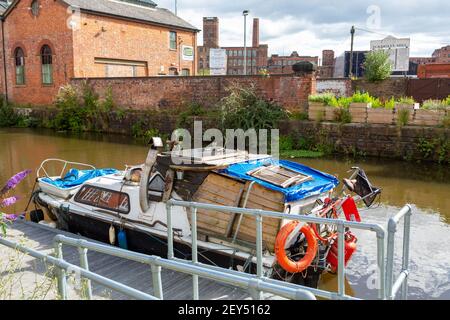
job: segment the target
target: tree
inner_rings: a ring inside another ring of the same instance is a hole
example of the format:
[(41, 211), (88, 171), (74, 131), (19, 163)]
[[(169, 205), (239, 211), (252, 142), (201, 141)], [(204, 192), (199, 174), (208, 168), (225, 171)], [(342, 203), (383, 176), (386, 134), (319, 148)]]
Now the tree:
[(381, 81), (387, 79), (391, 75), (392, 71), (392, 66), (391, 62), (389, 58), (390, 56), (388, 52), (383, 50), (378, 50), (376, 51), (371, 51), (366, 55), (366, 59), (364, 65), (365, 72), (365, 76), (369, 81), (374, 82)]

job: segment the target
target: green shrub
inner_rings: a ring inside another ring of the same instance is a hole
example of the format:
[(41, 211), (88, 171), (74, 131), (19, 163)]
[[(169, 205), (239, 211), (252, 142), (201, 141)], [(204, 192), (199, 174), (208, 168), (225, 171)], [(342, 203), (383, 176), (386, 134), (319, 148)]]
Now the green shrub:
[(447, 107), (450, 106), (450, 94), (443, 102)]
[(294, 139), (291, 134), (287, 136), (280, 136), (279, 143), (279, 147), (281, 151), (289, 151), (295, 149), (295, 144)]
[(408, 124), (410, 116), (410, 110), (406, 109), (399, 109), (398, 112), (397, 125), (400, 127), (406, 126)]
[(412, 105), (416, 103), (414, 99), (415, 98), (409, 97), (402, 97), (397, 100), (397, 103), (402, 104)]
[(390, 61), (390, 56), (388, 52), (383, 50), (379, 50), (375, 51), (372, 51), (366, 54), (366, 59), (364, 63), (365, 74), (366, 80), (373, 82), (382, 81), (390, 77), (392, 70), (392, 65)]
[(191, 117), (198, 117), (205, 116), (207, 113), (203, 106), (199, 103), (195, 102), (190, 102), (192, 103), (185, 104), (183, 108), (184, 111), (181, 112), (178, 117), (177, 122), (177, 127), (180, 128), (188, 128), (192, 126), (192, 121)]
[(390, 99), (385, 101), (384, 106), (385, 109), (391, 109), (391, 110), (395, 108), (396, 100), (393, 98)]
[(308, 99), (311, 102), (323, 103), (325, 106), (329, 106), (332, 105), (334, 100), (336, 100), (334, 93), (330, 92), (327, 92), (319, 94), (311, 95), (310, 95)]
[(340, 107), (335, 110), (335, 117), (336, 121), (337, 121), (344, 124), (347, 123), (351, 123), (352, 121), (352, 117), (350, 112), (348, 109)]
[(439, 110), (444, 109), (446, 108), (445, 101), (429, 99), (423, 102), (422, 109), (429, 110)]
[(287, 112), (278, 104), (260, 98), (256, 93), (254, 86), (244, 88), (237, 86), (232, 86), (226, 90), (229, 92), (228, 96), (222, 99), (219, 104), (222, 129), (242, 129), (244, 130), (253, 129), (257, 130), (262, 129), (271, 129), (276, 128), (280, 120), (288, 118)]
[(308, 113), (304, 112), (290, 112), (288, 113), (289, 119), (298, 120), (308, 120), (309, 118)]
[(0, 108), (0, 127), (10, 127), (15, 126), (20, 122), (21, 118), (14, 110), (13, 106), (9, 104), (3, 103), (3, 104)]

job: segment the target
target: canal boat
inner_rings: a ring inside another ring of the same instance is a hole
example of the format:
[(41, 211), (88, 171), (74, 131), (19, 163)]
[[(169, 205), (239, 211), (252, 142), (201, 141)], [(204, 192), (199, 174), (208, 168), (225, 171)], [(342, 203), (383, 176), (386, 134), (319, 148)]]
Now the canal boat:
[[(311, 215), (330, 218), (338, 218), (342, 215), (354, 220), (359, 220), (354, 197), (333, 197), (340, 180), (333, 176), (295, 162), (274, 159), (268, 155), (256, 155), (243, 151), (212, 148), (185, 150), (172, 150), (164, 152), (161, 139), (154, 138), (145, 163), (137, 166), (126, 166), (125, 170), (99, 169), (89, 165), (54, 159), (44, 161), (38, 170), (38, 190), (34, 192), (33, 200), (55, 223), (58, 228), (96, 240), (139, 252), (167, 258), (168, 240), (167, 201), (174, 200), (222, 206), (256, 209), (293, 215)], [(265, 218), (263, 222), (263, 239), (264, 253), (262, 260), (266, 276), (309, 286), (316, 287), (322, 273), (336, 271), (337, 260), (333, 254), (336, 250), (336, 230), (326, 225), (302, 225), (274, 218)], [(252, 273), (256, 271), (255, 244), (256, 240), (256, 217), (219, 211), (199, 209), (197, 213), (198, 243), (198, 253), (200, 262)], [(191, 209), (175, 205), (171, 209), (175, 257), (192, 260)], [(361, 195), (363, 200), (370, 203), (379, 191), (370, 185), (362, 170), (358, 169), (351, 179), (345, 181), (346, 188)], [(348, 253), (355, 249), (356, 240), (350, 231), (345, 235)], [(59, 175), (49, 176), (47, 167), (58, 163), (63, 165)], [(31, 217), (38, 222), (43, 218), (35, 214)]]

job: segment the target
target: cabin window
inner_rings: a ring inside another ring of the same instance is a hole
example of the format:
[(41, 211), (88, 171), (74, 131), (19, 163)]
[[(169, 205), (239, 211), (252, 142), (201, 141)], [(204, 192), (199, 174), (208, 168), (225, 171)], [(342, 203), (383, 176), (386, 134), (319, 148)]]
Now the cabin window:
[(150, 181), (149, 183), (148, 192), (148, 197), (149, 201), (159, 202), (162, 201), (163, 195), (165, 188), (165, 182), (163, 178), (160, 174), (156, 174)]
[(45, 84), (52, 84), (53, 82), (53, 71), (52, 65), (53, 67), (52, 60), (53, 60), (51, 48), (47, 45), (44, 45), (41, 50), (42, 73), (42, 83)]
[(86, 185), (81, 188), (81, 190), (76, 194), (75, 199), (76, 202), (88, 205), (99, 208), (121, 213), (122, 214), (128, 214), (130, 211), (130, 206), (129, 195), (125, 193), (93, 186)]
[(268, 166), (265, 166), (251, 171), (246, 174), (256, 178), (275, 185), (284, 188), (288, 188), (312, 180), (312, 177), (307, 175), (301, 174), (293, 170), (281, 166), (272, 165)]
[(15, 64), (16, 80), (16, 84), (19, 85), (24, 85), (25, 83), (25, 59), (23, 50), (21, 48), (17, 48), (15, 51)]
[(188, 69), (182, 69), (182, 76), (189, 76), (190, 74), (190, 70)]

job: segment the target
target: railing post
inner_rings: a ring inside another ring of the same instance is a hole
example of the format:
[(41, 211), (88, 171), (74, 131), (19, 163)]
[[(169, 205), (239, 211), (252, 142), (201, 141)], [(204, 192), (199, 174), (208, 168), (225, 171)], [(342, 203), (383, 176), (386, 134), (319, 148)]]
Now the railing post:
[[(197, 208), (194, 207), (190, 207), (191, 211), (191, 223), (192, 251), (192, 260), (194, 264), (198, 263), (198, 249), (197, 236), (198, 238), (197, 229)], [(199, 300), (199, 282), (198, 275), (193, 275), (193, 299), (195, 300)]]
[(391, 218), (388, 223), (388, 235), (387, 252), (386, 275), (386, 282), (385, 284), (387, 299), (391, 300), (394, 299), (393, 294), (393, 272), (394, 254), (395, 236), (397, 229), (397, 224), (395, 220)]
[[(409, 256), (410, 236), (410, 232), (411, 218), (412, 214), (411, 207), (409, 207), (409, 212), (405, 215), (404, 228), (403, 250), (403, 254), (402, 271), (406, 271), (409, 270)], [(402, 299), (405, 300), (407, 299), (408, 291), (408, 275), (407, 275), (402, 285)]]
[[(80, 266), (87, 271), (89, 271), (88, 257), (87, 256), (88, 249), (82, 247), (78, 247), (79, 254), (80, 258)], [(92, 290), (91, 281), (88, 279), (83, 279), (82, 284), (83, 289), (85, 293), (85, 295), (88, 300), (92, 300)]]
[(380, 299), (386, 299), (385, 284), (385, 257), (384, 253), (385, 233), (383, 232), (377, 231), (377, 254), (378, 276), (378, 281), (377, 285), (379, 286), (378, 297)]
[(340, 297), (344, 297), (345, 295), (345, 229), (344, 222), (340, 220), (338, 226), (337, 224), (338, 240), (338, 293)]
[(174, 257), (174, 245), (173, 234), (172, 215), (172, 205), (169, 203), (166, 204), (167, 216), (167, 231), (168, 235), (167, 239), (168, 243), (168, 251), (167, 258), (171, 261)]
[(153, 288), (154, 294), (158, 299), (163, 300), (163, 291), (162, 284), (161, 271), (161, 267), (159, 266), (151, 265), (152, 276)]
[[(262, 215), (258, 214), (256, 217), (256, 240), (257, 262), (257, 274), (258, 278), (262, 278), (263, 276), (263, 223), (263, 219)], [(262, 300), (262, 292), (261, 292), (257, 290), (257, 294), (258, 300)]]
[[(58, 271), (57, 272), (58, 293), (59, 295), (61, 300), (67, 300), (67, 279), (66, 272), (63, 268), (57, 267)], [(54, 244), (54, 249), (55, 257), (60, 260), (63, 260), (63, 258), (62, 243), (56, 242)]]

